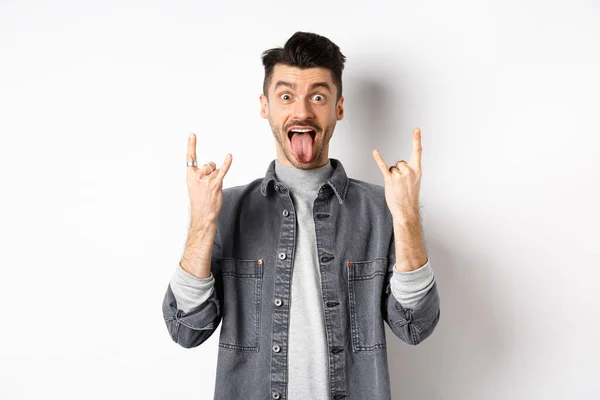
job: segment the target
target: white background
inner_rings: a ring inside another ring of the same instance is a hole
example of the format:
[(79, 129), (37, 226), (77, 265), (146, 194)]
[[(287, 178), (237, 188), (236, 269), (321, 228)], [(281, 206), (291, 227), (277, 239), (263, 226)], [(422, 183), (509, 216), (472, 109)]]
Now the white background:
[(167, 284), (183, 252), (189, 216), (184, 164), (187, 133), (196, 132), (200, 138), (198, 161), (215, 160), (219, 166), (228, 151), (235, 157), (224, 186), (244, 184), (263, 175), (276, 150), (267, 121), (258, 116), (263, 74), (260, 52), (282, 44), (297, 30), (317, 32), (333, 40), (348, 58), (344, 73), (346, 116), (334, 133), (330, 156), (341, 160), (352, 177), (382, 184), (370, 150), (379, 147), (387, 161), (410, 157), (411, 129), (417, 125), (423, 132), (422, 214), (428, 254), (435, 272), (441, 299), (441, 320), (433, 335), (419, 346), (409, 347), (387, 331), (393, 399), (598, 399), (599, 339), (599, 209), (600, 7), (596, 1), (398, 1), (385, 3), (244, 1), (203, 4), (198, 1), (0, 1), (0, 308), (0, 399), (121, 399), (212, 398), (219, 332), (197, 349), (182, 349), (169, 338), (160, 310)]

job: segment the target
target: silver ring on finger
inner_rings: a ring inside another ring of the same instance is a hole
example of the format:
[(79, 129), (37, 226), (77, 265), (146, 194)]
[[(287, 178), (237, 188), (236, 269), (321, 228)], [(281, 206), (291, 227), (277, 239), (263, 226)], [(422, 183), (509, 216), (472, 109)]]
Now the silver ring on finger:
[(186, 163), (187, 167), (195, 167), (197, 166), (197, 162), (195, 161), (187, 161)]

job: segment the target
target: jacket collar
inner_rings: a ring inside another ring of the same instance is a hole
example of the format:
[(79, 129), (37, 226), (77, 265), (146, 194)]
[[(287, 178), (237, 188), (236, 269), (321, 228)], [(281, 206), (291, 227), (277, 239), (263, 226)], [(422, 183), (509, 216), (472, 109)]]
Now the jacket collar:
[[(333, 167), (334, 171), (330, 179), (326, 181), (325, 186), (329, 186), (333, 190), (341, 204), (345, 199), (349, 183), (349, 179), (346, 174), (341, 162), (335, 158), (330, 158), (331, 166)], [(261, 185), (261, 192), (265, 197), (268, 193), (268, 189), (271, 185), (271, 183), (280, 187), (286, 187), (275, 177), (275, 159), (270, 164), (267, 170)]]

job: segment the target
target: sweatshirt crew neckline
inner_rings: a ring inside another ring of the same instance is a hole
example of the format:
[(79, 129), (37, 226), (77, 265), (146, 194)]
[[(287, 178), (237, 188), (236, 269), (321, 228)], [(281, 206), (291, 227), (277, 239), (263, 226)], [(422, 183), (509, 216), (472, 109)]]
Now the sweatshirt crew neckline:
[(275, 167), (275, 175), (287, 188), (293, 192), (317, 192), (323, 183), (327, 181), (333, 174), (334, 170), (329, 159), (325, 166), (311, 169), (301, 169), (284, 165), (276, 160)]

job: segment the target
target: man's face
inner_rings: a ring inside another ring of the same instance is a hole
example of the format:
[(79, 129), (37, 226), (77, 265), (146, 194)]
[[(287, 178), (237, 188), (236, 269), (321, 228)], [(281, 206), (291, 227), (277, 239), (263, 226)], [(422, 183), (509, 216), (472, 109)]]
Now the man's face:
[(328, 160), (329, 142), (332, 136), (337, 120), (343, 119), (343, 97), (336, 101), (337, 89), (332, 80), (330, 70), (323, 68), (317, 68), (301, 69), (277, 63), (274, 68), (267, 97), (261, 93), (261, 116), (268, 120), (277, 143), (277, 155), (279, 163), (301, 169), (316, 168), (325, 165)]

